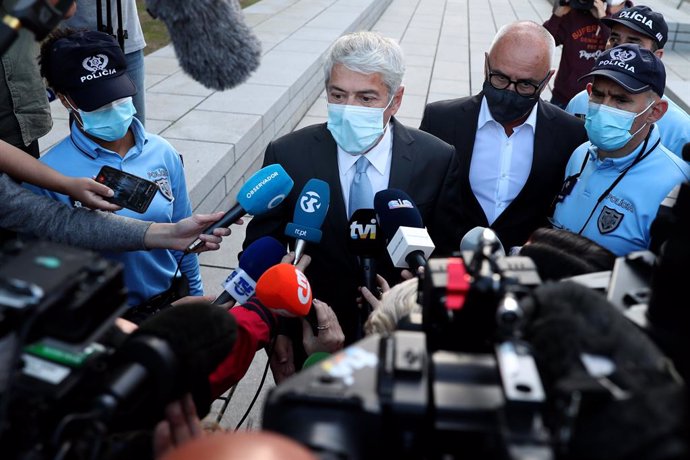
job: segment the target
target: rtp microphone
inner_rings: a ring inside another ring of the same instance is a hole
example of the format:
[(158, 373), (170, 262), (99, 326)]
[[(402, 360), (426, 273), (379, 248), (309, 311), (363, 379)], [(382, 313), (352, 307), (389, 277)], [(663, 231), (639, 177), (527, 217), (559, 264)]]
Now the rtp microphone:
[[(237, 203), (219, 220), (204, 230), (203, 234), (212, 234), (215, 228), (228, 227), (241, 217), (248, 213), (254, 215), (261, 214), (278, 206), (292, 189), (294, 182), (280, 164), (272, 164), (261, 169), (252, 175), (245, 183), (237, 194)], [(193, 251), (204, 243), (198, 238), (188, 247), (188, 251)]]
[(279, 241), (272, 237), (268, 236), (264, 236), (251, 243), (241, 255), (238, 268), (231, 273), (224, 282), (224, 290), (216, 299), (213, 303), (217, 305), (223, 304), (233, 299), (239, 304), (244, 304), (255, 292), (257, 281), (263, 273), (271, 267), (279, 263), (285, 254), (285, 248)]
[(294, 266), (298, 263), (303, 254), (307, 242), (315, 243), (319, 243), (323, 234), (320, 229), (326, 216), (330, 202), (330, 190), (327, 182), (313, 178), (308, 181), (303, 188), (294, 211), (293, 222), (287, 224), (285, 231), (285, 236), (296, 238)]
[(350, 251), (357, 256), (363, 274), (362, 285), (366, 287), (372, 294), (377, 295), (378, 291), (378, 286), (376, 276), (376, 259), (383, 250), (384, 246), (383, 236), (381, 233), (376, 216), (376, 212), (372, 209), (360, 209), (355, 210), (349, 222), (349, 233), (348, 246)]
[(181, 0), (146, 0), (147, 11), (155, 18), (160, 18), (167, 27), (182, 69), (194, 79), (209, 88), (217, 90), (229, 89), (245, 81), (260, 64), (261, 46), (258, 39), (244, 22), (244, 17), (237, 0), (200, 0), (192, 2)]
[(279, 315), (289, 317), (304, 317), (309, 313), (313, 299), (310, 285), (306, 276), (298, 269), (291, 264), (281, 263), (270, 268), (259, 278), (256, 288), (256, 296), (262, 304)]
[(235, 318), (222, 308), (201, 301), (196, 303), (177, 306), (164, 310), (144, 322), (124, 343), (114, 356), (113, 372), (102, 392), (95, 399), (95, 405), (101, 418), (106, 421), (119, 414), (125, 424), (137, 418), (133, 414), (140, 414), (142, 420), (157, 421), (164, 405), (191, 391), (201, 417), (207, 412), (211, 402), (211, 395), (208, 377), (231, 351), (235, 340), (236, 328)]
[(420, 267), (425, 265), (427, 259), (432, 252), (435, 246), (423, 224), (421, 215), (413, 201), (405, 192), (395, 189), (388, 189), (377, 192), (374, 199), (374, 205), (382, 231), (388, 242), (387, 250), (395, 267), (404, 268), (410, 268), (416, 272)]

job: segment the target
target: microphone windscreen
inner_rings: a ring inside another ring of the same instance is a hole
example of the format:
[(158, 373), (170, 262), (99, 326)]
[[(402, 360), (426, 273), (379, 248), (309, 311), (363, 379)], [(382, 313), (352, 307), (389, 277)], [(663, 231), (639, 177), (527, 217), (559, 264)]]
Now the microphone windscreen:
[(297, 206), (295, 206), (293, 222), (299, 225), (317, 229), (321, 227), (325, 219), (330, 203), (330, 189), (328, 183), (320, 179), (312, 178), (304, 186), (298, 199)]
[(401, 190), (395, 189), (387, 189), (377, 192), (374, 198), (374, 206), (383, 234), (387, 240), (391, 240), (395, 234), (399, 227), (412, 227), (423, 228), (424, 226), (422, 218), (416, 205), (410, 197), (406, 193)]
[[(480, 245), (483, 232), (487, 229), (486, 227), (476, 226), (467, 232), (463, 237), (460, 243), (460, 251), (470, 251), (475, 252)], [(498, 245), (497, 251), (499, 252), (498, 256), (505, 256), (505, 250), (501, 242), (496, 238)]]
[(229, 89), (244, 82), (260, 63), (261, 45), (259, 40), (245, 23), (243, 14), (237, 0), (146, 0), (146, 8), (153, 16), (162, 20), (167, 27), (182, 69), (194, 79), (208, 88), (219, 90)]
[(268, 236), (264, 236), (251, 243), (243, 252), (239, 260), (239, 267), (247, 273), (252, 279), (256, 281), (271, 267), (279, 263), (286, 252), (285, 247), (275, 238)]
[(355, 210), (349, 222), (349, 234), (348, 245), (351, 252), (358, 256), (369, 257), (375, 257), (382, 252), (385, 246), (382, 233), (378, 224), (376, 213), (373, 209), (367, 209), (363, 208)]
[(311, 307), (312, 301), (312, 293), (310, 285), (305, 275), (293, 265), (284, 263), (269, 268), (258, 280), (256, 290), (256, 296), (262, 304), (281, 316), (296, 317), (302, 317), (307, 315)]
[(263, 213), (278, 206), (290, 192), (295, 183), (280, 164), (273, 164), (265, 167), (254, 173), (242, 186), (237, 195), (237, 201), (247, 213), (256, 215)]
[(205, 301), (198, 301), (165, 309), (141, 323), (140, 327), (132, 334), (133, 338), (139, 335), (148, 335), (157, 337), (168, 343), (174, 352), (184, 373), (208, 376), (231, 351), (236, 337), (236, 324), (233, 316), (224, 308), (212, 305)]

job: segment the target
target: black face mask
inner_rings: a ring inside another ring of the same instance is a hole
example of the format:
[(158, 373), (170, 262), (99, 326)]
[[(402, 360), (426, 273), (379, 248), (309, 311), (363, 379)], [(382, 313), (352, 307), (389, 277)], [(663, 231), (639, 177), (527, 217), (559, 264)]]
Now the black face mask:
[(539, 99), (539, 92), (531, 97), (524, 97), (513, 91), (507, 89), (503, 90), (499, 90), (495, 88), (486, 80), (483, 84), (483, 92), (488, 104), (492, 116), (498, 123), (506, 123), (514, 121), (525, 115), (532, 109)]

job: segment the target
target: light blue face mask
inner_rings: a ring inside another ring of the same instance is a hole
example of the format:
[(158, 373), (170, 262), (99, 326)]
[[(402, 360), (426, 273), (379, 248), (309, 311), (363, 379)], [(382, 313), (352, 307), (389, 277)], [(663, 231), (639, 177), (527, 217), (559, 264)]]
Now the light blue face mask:
[(384, 120), (384, 113), (393, 101), (392, 97), (387, 106), (383, 108), (367, 107), (339, 104), (328, 103), (328, 118), (327, 127), (333, 136), (337, 145), (351, 155), (361, 154), (369, 150), (381, 137), (385, 131)]
[(131, 97), (116, 100), (93, 111), (88, 112), (76, 109), (80, 116), (83, 130), (87, 133), (93, 136), (106, 141), (114, 141), (123, 137), (127, 132), (132, 122), (133, 117), (136, 112)]
[(647, 111), (654, 104), (653, 100), (644, 110), (639, 113), (631, 112), (592, 102), (589, 102), (588, 111), (585, 120), (585, 127), (590, 141), (601, 150), (608, 152), (618, 150), (627, 144), (631, 138), (643, 129), (647, 122), (634, 133), (629, 133), (635, 119)]

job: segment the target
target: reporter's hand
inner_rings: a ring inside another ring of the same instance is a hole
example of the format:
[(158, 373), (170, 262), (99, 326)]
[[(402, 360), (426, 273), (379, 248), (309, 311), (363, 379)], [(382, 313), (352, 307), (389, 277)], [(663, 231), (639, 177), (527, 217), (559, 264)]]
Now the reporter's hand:
[(303, 334), (303, 345), (307, 355), (319, 352), (333, 353), (342, 349), (344, 344), (344, 334), (335, 314), (329, 305), (314, 298), (312, 305), (316, 312), (317, 324), (319, 328), (318, 335), (314, 336), (311, 326), (308, 321), (302, 318)]
[(591, 14), (596, 18), (601, 19), (607, 16), (607, 2), (604, 0), (594, 0), (594, 6), (590, 10)]
[(64, 187), (66, 194), (75, 200), (79, 201), (85, 206), (91, 209), (98, 209), (106, 211), (116, 211), (122, 209), (122, 207), (104, 200), (104, 197), (112, 197), (114, 193), (110, 188), (103, 184), (101, 184), (92, 179), (84, 178), (66, 177)]
[[(303, 274), (311, 262), (311, 257), (304, 253), (295, 267), (299, 269)], [(295, 256), (294, 250), (288, 253), (281, 259), (281, 263), (285, 263), (292, 264), (294, 260)]]
[(364, 301), (368, 302), (372, 306), (372, 310), (376, 310), (381, 304), (380, 299), (384, 294), (390, 290), (390, 287), (385, 278), (377, 274), (377, 284), (381, 295), (377, 297), (375, 294), (370, 291), (367, 287), (363, 286), (359, 287), (361, 295), (356, 300), (359, 307), (361, 308)]
[[(224, 216), (223, 211), (211, 214), (196, 214), (172, 224), (168, 223), (154, 223), (150, 225), (145, 235), (145, 246), (150, 249), (155, 248), (159, 248), (179, 250), (185, 251), (188, 246), (198, 238), (205, 243), (198, 248), (194, 252), (201, 252), (209, 250), (217, 250), (220, 246), (223, 236), (227, 236), (231, 234), (230, 228), (221, 227), (214, 229), (213, 234), (209, 235), (201, 234), (206, 228)], [(244, 224), (241, 218), (235, 223), (238, 224)]]
[(201, 437), (204, 433), (202, 429), (200, 420), (197, 414), (194, 402), (190, 394), (186, 394), (181, 400), (175, 401), (167, 405), (165, 411), (166, 419), (158, 423), (154, 430), (153, 445), (155, 459), (161, 459), (165, 454), (191, 440)]
[(560, 5), (556, 7), (556, 8), (553, 12), (554, 15), (558, 17), (562, 17), (570, 13), (572, 9), (571, 7), (567, 5), (563, 5), (563, 6)]
[(270, 357), (270, 365), (276, 386), (295, 373), (295, 368), (293, 352), (293, 347), (291, 339), (287, 336), (283, 335), (278, 335), (275, 340), (273, 351)]

